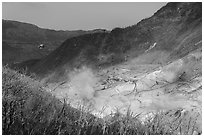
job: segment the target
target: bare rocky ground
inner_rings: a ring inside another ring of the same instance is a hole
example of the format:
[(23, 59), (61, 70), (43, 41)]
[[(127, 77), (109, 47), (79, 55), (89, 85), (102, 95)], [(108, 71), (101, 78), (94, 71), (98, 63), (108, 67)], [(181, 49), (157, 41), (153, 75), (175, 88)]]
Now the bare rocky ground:
[[(125, 114), (130, 110), (133, 114), (138, 115), (143, 122), (151, 119), (157, 113), (165, 113), (165, 116), (171, 118), (170, 123), (185, 125), (185, 122), (188, 122), (189, 127), (183, 127), (184, 129), (195, 128), (195, 131), (201, 132), (202, 128), (202, 114), (201, 116), (202, 108), (202, 53), (201, 48), (182, 58), (165, 64), (165, 63), (157, 64), (152, 61), (157, 54), (155, 53), (143, 55), (123, 64), (115, 66), (94, 73), (91, 69), (85, 67), (70, 74), (71, 81), (63, 83), (59, 85), (49, 85), (52, 93), (60, 99), (66, 99), (73, 107), (77, 108), (83, 105), (93, 114), (99, 117), (107, 117), (114, 113), (119, 111), (120, 113)], [(159, 58), (161, 62), (165, 62), (166, 58), (164, 56), (163, 58)], [(178, 134), (182, 134), (179, 131)]]

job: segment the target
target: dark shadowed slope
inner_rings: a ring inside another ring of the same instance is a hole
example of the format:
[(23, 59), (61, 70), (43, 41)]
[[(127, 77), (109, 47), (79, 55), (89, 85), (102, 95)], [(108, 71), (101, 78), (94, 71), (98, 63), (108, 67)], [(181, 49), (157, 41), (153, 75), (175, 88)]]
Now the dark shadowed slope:
[[(73, 31), (61, 31), (63, 30), (58, 31), (54, 30), (39, 28), (39, 27), (32, 24), (25, 23), (16, 21), (6, 20), (2, 20), (2, 34), (3, 44), (2, 42), (3, 47), (9, 46), (9, 48), (3, 48), (3, 64), (20, 62), (32, 59), (38, 59), (47, 55), (52, 51), (58, 47), (64, 41), (69, 38), (89, 33), (93, 33), (102, 31), (106, 31), (104, 30), (99, 30), (101, 29), (96, 30), (86, 31), (79, 30)], [(39, 47), (40, 43), (41, 44), (45, 45), (43, 49), (39, 49)]]
[(36, 73), (40, 76), (44, 76), (49, 73), (54, 71), (62, 75), (69, 69), (67, 68), (79, 67), (83, 65), (90, 65), (96, 67), (103, 67), (112, 65), (120, 63), (136, 57), (144, 53), (151, 53), (155, 51), (159, 51), (163, 52), (168, 53), (168, 57), (164, 61), (158, 63), (164, 63), (181, 57), (196, 49), (201, 46), (202, 28), (202, 3), (169, 3), (163, 7), (155, 13), (152, 17), (145, 19), (141, 21), (137, 24), (126, 28), (117, 28), (113, 29), (110, 33), (103, 33), (89, 34), (77, 37), (71, 38), (67, 40), (59, 47), (53, 52), (39, 61), (39, 62), (32, 66), (30, 70)]

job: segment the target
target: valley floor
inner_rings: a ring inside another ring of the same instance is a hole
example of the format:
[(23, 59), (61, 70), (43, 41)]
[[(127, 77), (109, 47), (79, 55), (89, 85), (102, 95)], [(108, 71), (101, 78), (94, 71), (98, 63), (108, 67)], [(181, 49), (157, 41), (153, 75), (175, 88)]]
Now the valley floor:
[[(125, 115), (121, 114), (119, 111), (111, 115), (101, 118), (96, 117), (86, 112), (92, 112), (86, 109), (86, 107), (81, 104), (77, 110), (66, 103), (66, 99), (62, 101), (51, 95), (41, 83), (30, 78), (29, 77), (12, 70), (4, 67), (2, 75), (2, 134), (5, 135), (91, 135), (142, 135), (181, 134), (200, 134), (202, 133), (197, 127), (194, 115), (190, 115), (183, 113), (183, 109), (176, 110), (172, 110), (167, 113), (165, 112), (158, 112), (148, 121), (141, 121), (138, 115), (134, 115), (130, 109)], [(82, 100), (88, 103), (88, 100)], [(105, 93), (104, 96), (108, 96)]]
[(121, 65), (115, 66), (97, 73), (97, 77), (89, 68), (85, 68), (73, 75), (71, 81), (60, 86), (51, 93), (61, 99), (66, 98), (71, 105), (76, 108), (81, 104), (84, 104), (89, 110), (93, 114), (98, 117), (104, 118), (107, 117), (113, 113), (118, 112), (125, 115), (130, 110), (135, 115), (139, 115), (141, 121), (143, 122), (147, 121), (153, 117), (158, 113), (166, 113), (166, 116), (171, 117), (171, 115), (179, 117), (173, 122), (178, 123), (182, 119), (187, 119), (181, 123), (183, 130), (186, 130), (186, 122), (193, 124), (197, 131), (202, 132), (202, 91), (202, 68), (201, 57), (202, 52), (200, 50), (190, 54), (183, 58), (162, 66), (161, 65), (138, 63), (134, 64), (128, 63)]

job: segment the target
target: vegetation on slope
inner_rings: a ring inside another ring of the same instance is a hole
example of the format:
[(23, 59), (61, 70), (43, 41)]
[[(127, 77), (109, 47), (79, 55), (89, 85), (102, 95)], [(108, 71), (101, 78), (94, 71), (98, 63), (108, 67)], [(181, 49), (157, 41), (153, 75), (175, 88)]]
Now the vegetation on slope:
[(145, 19), (141, 21), (137, 24), (126, 28), (117, 28), (113, 29), (110, 33), (102, 33), (88, 34), (68, 39), (64, 42), (57, 49), (41, 60), (29, 68), (29, 71), (33, 72), (40, 76), (40, 77), (44, 77), (50, 73), (54, 72), (58, 73), (56, 75), (60, 74), (64, 75), (67, 71), (67, 68), (79, 67), (84, 65), (89, 65), (96, 68), (101, 68), (121, 63), (139, 56), (144, 53), (153, 45), (156, 45), (147, 53), (156, 51), (168, 53), (169, 56), (164, 61), (164, 63), (183, 57), (189, 53), (189, 52), (194, 50), (201, 46), (201, 44), (196, 44), (202, 40), (202, 34), (201, 30), (202, 22), (202, 3), (185, 3), (169, 3), (165, 6), (156, 12), (152, 17)]
[[(118, 113), (111, 116), (103, 119), (97, 118), (90, 114), (82, 108), (79, 110), (73, 108), (65, 102), (60, 101), (45, 90), (41, 84), (24, 75), (5, 67), (4, 66), (2, 76), (3, 77), (2, 82), (2, 129), (4, 135), (13, 134), (11, 135), (18, 134), (28, 135), (44, 134), (48, 135), (49, 134), (90, 134), (118, 135), (139, 134), (194, 134), (194, 129), (190, 128), (185, 128), (184, 132), (181, 124), (183, 120), (178, 118), (177, 116), (181, 115), (180, 111), (174, 112), (175, 118), (170, 118), (164, 113), (157, 114), (154, 118), (145, 122), (141, 122), (137, 117), (133, 115), (129, 112), (125, 116)], [(177, 120), (180, 121), (176, 124), (171, 122)], [(182, 125), (185, 126), (190, 126), (186, 125)]]
[[(100, 32), (106, 32), (106, 30), (97, 29), (95, 30), (85, 31), (81, 30), (71, 31), (65, 31), (59, 30), (59, 31), (48, 29), (39, 28), (39, 27), (32, 24), (25, 23), (16, 21), (6, 20), (2, 20), (2, 38), (3, 42), (2, 44), (4, 48), (3, 49), (3, 62), (4, 64), (8, 64), (25, 61), (32, 59), (38, 59), (43, 57), (48, 54), (62, 44), (62, 42), (69, 38), (70, 38), (86, 34)], [(43, 49), (39, 49), (38, 46), (43, 43), (45, 47)], [(12, 57), (8, 56), (12, 54)]]
[(60, 41), (62, 42), (67, 39), (73, 37), (90, 33), (100, 32), (107, 31), (105, 30), (98, 29), (94, 30), (86, 31), (81, 30), (71, 31), (55, 30), (40, 28), (37, 26), (32, 24), (15, 21), (9, 20), (2, 20), (2, 26), (3, 40), (8, 41), (26, 43), (37, 43), (53, 41)]

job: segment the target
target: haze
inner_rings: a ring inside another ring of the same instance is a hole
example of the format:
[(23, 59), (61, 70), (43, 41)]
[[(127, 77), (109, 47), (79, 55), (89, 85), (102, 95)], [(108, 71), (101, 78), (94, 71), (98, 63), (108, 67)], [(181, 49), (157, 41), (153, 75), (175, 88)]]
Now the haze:
[(93, 3), (88, 2), (84, 3), (69, 3), (71, 2), (64, 3), (60, 2), (58, 3), (32, 2), (34, 3), (28, 2), (20, 2), (14, 3), (8, 2), (4, 2), (2, 8), (2, 15), (3, 19), (14, 20), (24, 22), (31, 23), (43, 28), (48, 28), (58, 30), (85, 30), (98, 29), (98, 28), (110, 30), (116, 27), (125, 27), (136, 24), (138, 22), (142, 19), (149, 17), (155, 13), (159, 9), (167, 3), (155, 2), (144, 2), (126, 3), (122, 2), (118, 3)]

